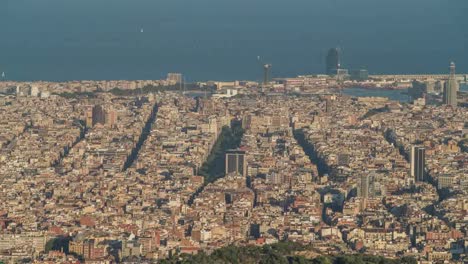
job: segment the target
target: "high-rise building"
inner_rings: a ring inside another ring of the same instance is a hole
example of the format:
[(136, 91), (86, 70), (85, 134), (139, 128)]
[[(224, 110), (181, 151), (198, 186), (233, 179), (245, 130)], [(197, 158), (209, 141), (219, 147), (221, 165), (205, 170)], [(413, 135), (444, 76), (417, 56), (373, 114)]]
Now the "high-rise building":
[(411, 175), (416, 182), (421, 182), (425, 181), (425, 148), (421, 146), (412, 146), (411, 149)]
[(88, 127), (92, 127), (99, 123), (103, 125), (105, 124), (106, 118), (106, 113), (104, 109), (100, 105), (96, 105), (92, 107), (88, 107), (85, 118), (86, 118), (86, 126)]
[(30, 94), (33, 97), (38, 97), (40, 93), (39, 88), (37, 85), (33, 85), (32, 87), (31, 85)]
[(92, 112), (92, 120), (93, 126), (99, 123), (103, 125), (105, 124), (105, 112), (101, 105), (97, 105), (93, 107)]
[(362, 198), (368, 198), (369, 196), (370, 177), (370, 175), (368, 174), (362, 174), (359, 180), (358, 192), (358, 196)]
[(444, 104), (449, 105), (453, 107), (457, 107), (457, 99), (458, 83), (456, 79), (455, 72), (455, 64), (453, 61), (450, 66), (450, 75), (448, 80), (444, 87), (443, 100)]
[(264, 64), (263, 66), (264, 70), (264, 74), (263, 85), (267, 85), (269, 82), (269, 78), (270, 70), (272, 66), (271, 64)]
[(367, 70), (365, 69), (360, 69), (356, 70), (352, 70), (350, 73), (350, 76), (352, 80), (362, 81), (367, 80), (368, 80), (369, 76), (369, 74)]
[(338, 49), (337, 48), (333, 48), (329, 50), (326, 59), (326, 74), (330, 75), (334, 75), (340, 67), (340, 54)]
[(247, 166), (245, 158), (245, 151), (239, 150), (228, 150), (227, 152), (226, 150), (225, 161), (225, 173), (228, 174), (232, 173), (236, 173), (243, 176), (246, 176), (246, 170)]
[(85, 113), (85, 122), (87, 128), (92, 127), (92, 107), (88, 106)]

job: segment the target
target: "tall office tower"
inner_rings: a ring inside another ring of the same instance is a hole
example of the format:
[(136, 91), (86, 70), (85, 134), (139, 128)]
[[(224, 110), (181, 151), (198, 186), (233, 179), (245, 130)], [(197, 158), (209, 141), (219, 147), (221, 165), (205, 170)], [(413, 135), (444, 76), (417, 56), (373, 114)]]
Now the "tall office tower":
[(96, 105), (92, 107), (90, 106), (85, 113), (85, 118), (86, 126), (88, 127), (92, 127), (99, 123), (103, 125), (105, 124), (105, 115), (106, 115), (104, 110), (100, 105)]
[(370, 176), (369, 174), (368, 174), (362, 174), (359, 180), (358, 193), (358, 197), (367, 198), (369, 197)]
[(424, 147), (420, 146), (412, 146), (411, 149), (411, 176), (413, 177), (416, 182), (420, 182), (425, 181), (425, 151)]
[(89, 128), (93, 126), (92, 123), (92, 107), (90, 106), (88, 106), (85, 113), (85, 121), (86, 127), (88, 127)]
[(30, 91), (30, 96), (34, 97), (38, 97), (40, 93), (39, 88), (37, 85), (32, 85)]
[(245, 151), (239, 150), (228, 150), (227, 152), (226, 150), (225, 161), (225, 173), (228, 174), (232, 173), (236, 173), (240, 175), (245, 176), (247, 175), (246, 171), (247, 165), (245, 159)]
[(264, 72), (263, 85), (267, 85), (269, 81), (270, 71), (270, 70), (272, 66), (271, 64), (264, 64), (263, 67), (264, 68)]
[(444, 104), (449, 105), (453, 107), (457, 107), (457, 97), (458, 85), (455, 74), (455, 64), (453, 61), (450, 66), (450, 75), (448, 80), (444, 88), (443, 98)]
[(330, 75), (334, 75), (340, 67), (340, 56), (339, 51), (337, 48), (333, 48), (329, 50), (326, 59), (326, 74)]
[(92, 110), (92, 120), (93, 126), (94, 126), (99, 123), (103, 125), (105, 124), (105, 112), (101, 105), (95, 105)]
[(263, 79), (263, 81), (261, 85), (261, 91), (262, 93), (265, 92), (265, 89), (269, 82), (269, 78), (270, 70), (272, 66), (271, 64), (264, 64), (263, 67), (264, 74)]

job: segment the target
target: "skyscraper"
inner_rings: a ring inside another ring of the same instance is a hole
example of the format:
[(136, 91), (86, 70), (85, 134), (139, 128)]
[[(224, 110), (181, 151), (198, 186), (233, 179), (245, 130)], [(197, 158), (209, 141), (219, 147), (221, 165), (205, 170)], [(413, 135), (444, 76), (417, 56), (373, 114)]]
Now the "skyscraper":
[(333, 48), (329, 50), (326, 59), (326, 74), (331, 75), (336, 74), (337, 69), (341, 68), (340, 67), (340, 56), (339, 51), (337, 48)]
[(369, 196), (370, 177), (370, 175), (368, 174), (362, 174), (359, 180), (358, 192), (358, 196), (364, 198), (368, 198)]
[(225, 173), (228, 174), (232, 173), (236, 173), (243, 176), (246, 176), (246, 171), (245, 151), (239, 150), (228, 150), (227, 152), (226, 150), (225, 161)]
[(449, 105), (453, 107), (457, 107), (457, 97), (458, 85), (455, 74), (455, 64), (453, 61), (450, 66), (450, 75), (448, 80), (444, 87), (443, 100), (444, 104)]
[(105, 120), (106, 114), (103, 108), (99, 105), (94, 105), (96, 106), (89, 106), (85, 114), (86, 126), (89, 127), (93, 127), (97, 124), (99, 123), (103, 125), (105, 124)]
[(105, 112), (101, 105), (95, 105), (92, 110), (92, 120), (93, 126), (94, 126), (99, 123), (103, 125), (105, 124)]
[(411, 176), (413, 177), (416, 182), (420, 182), (425, 181), (425, 151), (424, 147), (420, 146), (412, 146), (411, 149)]

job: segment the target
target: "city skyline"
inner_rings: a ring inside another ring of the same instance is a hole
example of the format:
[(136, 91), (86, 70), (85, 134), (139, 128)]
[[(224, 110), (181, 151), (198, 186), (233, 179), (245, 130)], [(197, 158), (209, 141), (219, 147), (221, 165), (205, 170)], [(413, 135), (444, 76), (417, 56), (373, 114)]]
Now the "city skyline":
[[(353, 97), (340, 93), (348, 87), (335, 88), (343, 81), (336, 75), (288, 78), (270, 81), (266, 84), (253, 82), (213, 82), (208, 97), (206, 91), (196, 95), (181, 92), (181, 74), (170, 73), (166, 80), (137, 83), (123, 81), (113, 82), (37, 83), (2, 82), (8, 89), (0, 98), (0, 105), (5, 117), (0, 135), (0, 191), (7, 199), (0, 207), (0, 260), (15, 260), (27, 255), (39, 261), (67, 259), (88, 262), (164, 261), (178, 252), (190, 255), (222, 248), (233, 244), (241, 246), (281, 243), (299, 243), (323, 256), (333, 257), (360, 252), (393, 258), (403, 256), (422, 261), (463, 259), (466, 234), (464, 215), (468, 207), (467, 193), (468, 187), (467, 95), (461, 90), (458, 107), (445, 106), (442, 86), (455, 76), (449, 73), (440, 76), (437, 88), (431, 76), (419, 77), (411, 89), (422, 90), (424, 95), (409, 102), (394, 101), (384, 97)], [(382, 87), (388, 80), (371, 78), (361, 83), (373, 83), (368, 90), (399, 91), (397, 87)], [(402, 77), (392, 76), (392, 84)]]
[(0, 264), (134, 264), (468, 264), (468, 76), (465, 1), (454, 0), (447, 4), (440, 0), (397, 0), (380, 2), (373, 0), (238, 0), (234, 1), (92, 0), (0, 1), (0, 188)]

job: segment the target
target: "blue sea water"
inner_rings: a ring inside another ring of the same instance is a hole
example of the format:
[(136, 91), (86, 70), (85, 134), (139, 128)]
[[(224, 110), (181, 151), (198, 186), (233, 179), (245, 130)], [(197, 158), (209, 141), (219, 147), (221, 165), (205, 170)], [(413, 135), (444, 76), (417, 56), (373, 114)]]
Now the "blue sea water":
[(407, 103), (411, 101), (411, 100), (408, 94), (408, 89), (398, 89), (394, 90), (378, 89), (372, 89), (356, 87), (351, 87), (353, 88), (347, 88), (342, 90), (342, 94), (349, 95), (355, 97), (385, 97), (391, 100), (403, 102), (401, 103)]
[(260, 61), (273, 64), (272, 77), (281, 77), (323, 72), (326, 52), (331, 47), (339, 46), (342, 50), (342, 65), (348, 68), (368, 68), (371, 73), (447, 73), (449, 61), (455, 60), (459, 72), (468, 72), (468, 0), (462, 0), (131, 0), (0, 0), (0, 72), (5, 71), (8, 79), (23, 80), (129, 79), (161, 79), (169, 72), (183, 72), (188, 81), (249, 79), (254, 80), (261, 79)]

